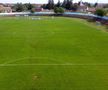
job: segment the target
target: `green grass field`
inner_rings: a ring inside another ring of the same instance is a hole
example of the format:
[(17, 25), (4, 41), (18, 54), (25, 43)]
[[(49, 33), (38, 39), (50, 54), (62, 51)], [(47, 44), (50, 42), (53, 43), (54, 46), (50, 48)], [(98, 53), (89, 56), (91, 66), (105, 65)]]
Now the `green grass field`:
[(49, 17), (44, 17), (43, 16), (41, 20), (36, 20), (21, 18), (10, 18), (6, 17), (8, 18), (0, 18), (0, 90), (108, 90), (108, 33), (104, 31), (98, 26), (92, 25), (92, 24), (80, 19), (64, 18), (55, 18), (53, 19)]

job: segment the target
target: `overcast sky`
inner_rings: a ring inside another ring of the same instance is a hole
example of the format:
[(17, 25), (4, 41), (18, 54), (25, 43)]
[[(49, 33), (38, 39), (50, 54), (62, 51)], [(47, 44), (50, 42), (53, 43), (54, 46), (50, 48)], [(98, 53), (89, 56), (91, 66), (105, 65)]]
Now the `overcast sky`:
[[(47, 0), (0, 0), (0, 3), (18, 3), (16, 2), (29, 3), (29, 2), (32, 3), (47, 3), (49, 1)], [(108, 0), (98, 0), (98, 2), (101, 3), (108, 3)], [(88, 2), (92, 2), (93, 3), (97, 1), (97, 0), (82, 0)], [(81, 1), (79, 0), (72, 0), (75, 2)], [(55, 4), (58, 0), (54, 0), (55, 2)], [(60, 0), (62, 2), (64, 0)]]

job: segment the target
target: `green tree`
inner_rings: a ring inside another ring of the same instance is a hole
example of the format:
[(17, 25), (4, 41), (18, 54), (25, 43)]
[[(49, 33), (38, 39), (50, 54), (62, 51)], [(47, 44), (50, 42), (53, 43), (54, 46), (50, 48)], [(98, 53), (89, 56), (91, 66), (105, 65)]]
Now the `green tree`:
[(68, 10), (71, 10), (72, 9), (73, 1), (74, 0), (67, 0), (66, 6), (64, 7)]
[(65, 8), (59, 7), (59, 13), (62, 14), (63, 14), (65, 10), (63, 9)]
[(96, 15), (103, 17), (105, 14), (106, 16), (106, 14), (105, 10), (101, 9), (97, 9), (95, 12), (95, 16)]
[(96, 3), (95, 2), (94, 7), (97, 7), (98, 5), (98, 3)]
[(78, 4), (76, 3), (74, 4), (73, 4), (71, 9), (74, 11), (77, 11), (78, 7)]
[(14, 8), (16, 12), (21, 12), (26, 10), (26, 6), (21, 3), (16, 3), (18, 4), (15, 4)]
[(60, 0), (58, 0), (58, 4), (57, 2), (56, 7), (61, 7), (61, 5)]
[(62, 7), (65, 8), (66, 8), (67, 0), (64, 0), (62, 4)]
[(27, 6), (26, 7), (29, 12), (33, 7), (34, 9), (34, 7), (32, 4), (28, 3), (27, 3), (23, 5)]
[(59, 9), (60, 8), (56, 7), (55, 6), (54, 11), (56, 14), (59, 13)]
[(46, 9), (50, 9), (48, 10), (54, 9), (54, 1), (53, 0), (49, 0), (47, 6), (46, 4)]
[(64, 8), (60, 7), (55, 7), (54, 10), (55, 13), (58, 14), (63, 14), (64, 12)]
[(44, 3), (41, 7), (44, 9), (47, 9), (47, 5), (45, 4)]
[(12, 8), (17, 12), (27, 11), (31, 11), (33, 7), (34, 9), (34, 7), (32, 4), (28, 3), (24, 4), (20, 3), (15, 4)]

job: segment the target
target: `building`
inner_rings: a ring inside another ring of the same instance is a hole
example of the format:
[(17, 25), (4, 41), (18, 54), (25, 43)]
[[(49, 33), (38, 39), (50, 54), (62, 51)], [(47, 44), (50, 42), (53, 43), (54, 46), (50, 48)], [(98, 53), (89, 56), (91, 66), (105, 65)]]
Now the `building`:
[(96, 10), (96, 8), (94, 7), (87, 7), (87, 12), (90, 13), (94, 13)]
[(79, 6), (78, 5), (78, 10), (76, 11), (81, 12), (86, 12), (87, 8), (87, 6), (81, 1), (83, 0), (81, 0)]
[(0, 5), (0, 12), (3, 13), (11, 13), (12, 11), (11, 7), (5, 7), (4, 5)]
[(36, 7), (41, 8), (43, 4), (33, 4), (35, 8)]
[(80, 12), (86, 12), (87, 8), (87, 6), (79, 6), (77, 11)]
[(36, 13), (37, 12), (39, 12), (43, 11), (42, 5), (44, 4), (33, 4), (35, 8)]

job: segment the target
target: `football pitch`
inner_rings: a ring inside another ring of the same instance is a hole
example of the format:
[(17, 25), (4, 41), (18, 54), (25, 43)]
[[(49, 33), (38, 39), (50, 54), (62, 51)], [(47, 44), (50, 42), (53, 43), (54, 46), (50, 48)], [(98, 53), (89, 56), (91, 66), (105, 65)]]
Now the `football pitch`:
[(102, 26), (97, 26), (88, 22), (84, 20), (72, 18), (56, 17), (4, 17), (0, 17), (0, 90), (108, 90), (108, 33), (104, 31), (101, 27)]

